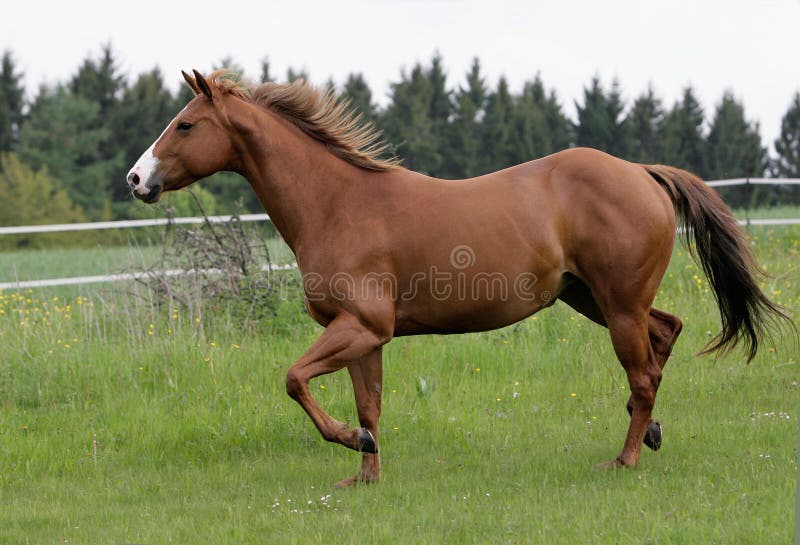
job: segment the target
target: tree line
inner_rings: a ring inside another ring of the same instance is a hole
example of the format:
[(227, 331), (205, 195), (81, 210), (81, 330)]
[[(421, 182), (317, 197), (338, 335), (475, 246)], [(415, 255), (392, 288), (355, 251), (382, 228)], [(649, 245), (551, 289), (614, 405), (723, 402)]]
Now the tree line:
[[(606, 86), (598, 76), (591, 79), (576, 103), (577, 117), (570, 120), (556, 91), (547, 88), (540, 75), (536, 75), (514, 94), (503, 76), (495, 83), (488, 82), (476, 57), (461, 84), (450, 84), (439, 53), (426, 64), (417, 63), (391, 84), (386, 106), (378, 107), (363, 74), (352, 73), (338, 90), (368, 120), (378, 126), (406, 167), (442, 178), (466, 178), (497, 170), (573, 146), (590, 146), (636, 162), (670, 164), (690, 170), (707, 179), (754, 176), (800, 177), (800, 92), (796, 93), (782, 121), (773, 156), (769, 155), (756, 123), (747, 119), (742, 103), (728, 91), (708, 114), (690, 85), (673, 105), (665, 105), (652, 88), (628, 102), (617, 80)], [(85, 58), (67, 82), (41, 86), (31, 100), (26, 100), (24, 78), (11, 51), (4, 52), (0, 65), (0, 225), (131, 218), (143, 213), (144, 207), (134, 206), (124, 180), (125, 172), (193, 95), (185, 86), (172, 93), (158, 67), (132, 78), (122, 73), (111, 46), (106, 44), (97, 55)], [(194, 187), (208, 213), (230, 212), (240, 200), (247, 211), (262, 210), (246, 184), (224, 172)], [(800, 201), (798, 191), (778, 186), (747, 193), (730, 189), (724, 196), (734, 206)], [(268, 60), (263, 61), (258, 81), (273, 80)], [(288, 69), (287, 81), (307, 76), (301, 71)], [(241, 71), (232, 59), (224, 59), (218, 65)]]

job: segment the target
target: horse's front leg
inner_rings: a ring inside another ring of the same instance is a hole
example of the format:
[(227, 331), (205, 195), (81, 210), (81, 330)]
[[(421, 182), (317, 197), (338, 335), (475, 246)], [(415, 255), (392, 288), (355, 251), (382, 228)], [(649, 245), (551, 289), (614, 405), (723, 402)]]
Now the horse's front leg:
[[(376, 353), (380, 363), (380, 347), (390, 339), (390, 334), (381, 334), (379, 328), (369, 328), (351, 314), (341, 313), (328, 326), (323, 334), (288, 371), (286, 378), (287, 393), (303, 407), (325, 440), (338, 443), (352, 449), (369, 453), (377, 453), (376, 435), (367, 427), (356, 429), (349, 429), (347, 425), (334, 419), (324, 411), (310, 393), (308, 383), (312, 378), (339, 370), (351, 363), (364, 359), (369, 360), (371, 355)], [(359, 388), (356, 386), (356, 395), (359, 406)], [(377, 417), (373, 428), (377, 431)], [(369, 417), (364, 422), (370, 422)], [(361, 408), (359, 414), (361, 419)]]

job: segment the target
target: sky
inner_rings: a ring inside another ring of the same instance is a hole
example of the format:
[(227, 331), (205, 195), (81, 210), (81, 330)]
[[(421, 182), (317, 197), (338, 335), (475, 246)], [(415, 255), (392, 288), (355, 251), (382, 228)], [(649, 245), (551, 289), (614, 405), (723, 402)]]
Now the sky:
[(68, 2), (7, 2), (0, 13), (0, 50), (11, 50), (24, 75), (30, 97), (42, 83), (65, 82), (87, 56), (98, 56), (102, 45), (110, 43), (122, 70), (131, 78), (158, 65), (174, 89), (179, 85), (181, 69), (207, 71), (225, 57), (233, 58), (251, 79), (258, 78), (262, 59), (269, 58), (274, 76), (283, 77), (288, 67), (305, 70), (313, 82), (344, 82), (348, 74), (361, 72), (370, 85), (376, 102), (384, 105), (391, 83), (417, 62), (428, 63), (436, 51), (442, 55), (450, 86), (461, 84), (474, 56), (479, 58), (490, 86), (503, 74), (515, 92), (539, 73), (547, 87), (555, 89), (568, 115), (574, 119), (575, 102), (595, 75), (608, 87), (616, 77), (629, 104), (650, 85), (669, 108), (691, 83), (709, 118), (727, 90), (744, 104), (747, 119), (758, 122), (765, 145), (770, 145), (780, 132), (780, 120), (800, 86), (800, 0), (673, 0), (665, 2), (617, 0), (507, 1), (408, 0), (388, 1), (205, 1), (138, 0), (134, 2), (74, 0)]

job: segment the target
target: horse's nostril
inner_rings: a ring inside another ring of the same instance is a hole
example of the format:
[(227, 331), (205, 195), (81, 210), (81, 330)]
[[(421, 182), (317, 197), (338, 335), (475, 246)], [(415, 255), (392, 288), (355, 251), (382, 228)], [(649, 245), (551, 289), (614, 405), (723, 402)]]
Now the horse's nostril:
[(130, 181), (133, 186), (138, 186), (140, 182), (140, 178), (138, 174), (135, 173), (131, 175)]

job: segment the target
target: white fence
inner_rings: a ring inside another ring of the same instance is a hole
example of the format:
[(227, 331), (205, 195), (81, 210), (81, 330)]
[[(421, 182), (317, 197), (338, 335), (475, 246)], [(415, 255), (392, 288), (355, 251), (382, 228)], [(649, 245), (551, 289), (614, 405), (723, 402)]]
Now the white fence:
[[(14, 290), (34, 288), (67, 286), (124, 281), (145, 280), (155, 274), (160, 276), (171, 277), (189, 275), (199, 272), (206, 274), (222, 274), (221, 269), (205, 269), (201, 271), (178, 269), (169, 269), (155, 273), (144, 271), (77, 277), (73, 277), (7, 282), (0, 283), (0, 290)], [(266, 265), (260, 270), (265, 271), (278, 271), (291, 270), (297, 268), (296, 263), (282, 265)]]
[(705, 183), (711, 187), (718, 187), (744, 185), (800, 185), (800, 179), (782, 178), (737, 178), (733, 179), (728, 179), (709, 181)]
[[(151, 219), (80, 223), (0, 227), (0, 235), (7, 235), (41, 233), (63, 232), (120, 229), (159, 226), (170, 224), (198, 224), (205, 223), (207, 218), (195, 217), (179, 217), (175, 218), (163, 218)], [(268, 214), (245, 214), (237, 217), (240, 222), (262, 221), (270, 221)], [(211, 223), (226, 223), (232, 220), (234, 216), (209, 216), (207, 220)]]
[[(206, 222), (217, 223), (230, 222), (235, 216), (225, 216), (195, 217), (162, 218), (153, 219), (43, 225), (0, 227), (0, 235), (11, 235), (115, 229), (122, 229), (161, 226), (171, 224), (201, 224)], [(0, 290), (21, 289), (88, 284), (133, 280), (146, 277), (148, 272), (132, 272), (126, 273), (36, 280), (22, 280), (0, 283)], [(744, 185), (800, 185), (800, 179), (740, 178), (706, 182), (711, 187), (726, 187)], [(800, 218), (782, 218), (778, 219), (754, 219), (740, 220), (739, 224), (745, 226), (774, 226), (800, 224)], [(261, 221), (270, 221), (268, 214), (247, 214), (238, 216), (238, 221), (244, 222)], [(160, 273), (171, 276), (187, 274), (187, 270), (167, 270)], [(287, 269), (297, 265), (272, 267), (274, 269)]]

